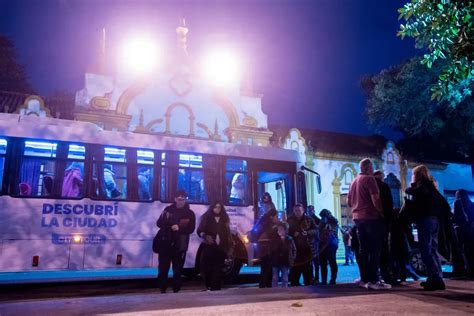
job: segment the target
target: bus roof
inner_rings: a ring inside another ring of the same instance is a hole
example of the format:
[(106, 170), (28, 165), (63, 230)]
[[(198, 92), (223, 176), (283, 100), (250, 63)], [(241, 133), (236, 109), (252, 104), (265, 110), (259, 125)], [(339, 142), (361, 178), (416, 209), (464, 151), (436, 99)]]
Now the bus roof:
[(145, 134), (129, 132), (111, 131), (104, 130), (95, 124), (87, 122), (75, 121), (44, 117), (30, 116), (15, 114), (0, 113), (0, 135), (2, 136), (77, 142), (125, 147), (144, 148), (161, 150), (182, 151), (197, 153), (272, 160), (296, 162), (299, 154), (295, 151), (280, 148), (238, 144), (177, 136), (168, 136), (161, 134)]

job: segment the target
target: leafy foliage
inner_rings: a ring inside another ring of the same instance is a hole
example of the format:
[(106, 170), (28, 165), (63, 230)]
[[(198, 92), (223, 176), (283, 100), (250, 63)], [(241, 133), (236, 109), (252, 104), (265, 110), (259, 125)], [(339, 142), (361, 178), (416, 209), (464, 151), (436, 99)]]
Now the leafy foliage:
[(435, 61), (439, 59), (446, 60), (437, 81), (431, 86), (432, 98), (441, 101), (447, 101), (453, 107), (459, 104), (466, 98), (471, 95), (474, 84), (474, 1), (468, 0), (413, 0), (399, 9), (400, 19), (404, 19), (406, 23), (401, 25), (398, 34), (403, 38), (407, 36), (414, 38), (418, 48), (427, 48), (429, 52), (424, 57), (421, 62), (431, 68)]
[(7, 38), (1, 35), (0, 36), (0, 91), (10, 91), (26, 93), (33, 93), (32, 88), (28, 80), (24, 67), (17, 62), (14, 47), (12, 42)]
[(424, 152), (427, 157), (440, 157), (440, 154), (451, 159), (465, 159), (469, 157), (474, 157), (474, 97), (468, 96), (455, 107), (451, 107), (447, 101), (439, 102), (432, 100), (430, 88), (437, 81), (440, 74), (446, 66), (446, 60), (437, 60), (430, 69), (420, 63), (421, 58), (414, 58), (404, 63), (384, 70), (373, 76), (367, 76), (361, 80), (361, 85), (367, 96), (366, 116), (369, 124), (375, 131), (380, 132), (387, 127), (402, 133), (405, 138), (402, 143), (409, 148), (420, 154)]

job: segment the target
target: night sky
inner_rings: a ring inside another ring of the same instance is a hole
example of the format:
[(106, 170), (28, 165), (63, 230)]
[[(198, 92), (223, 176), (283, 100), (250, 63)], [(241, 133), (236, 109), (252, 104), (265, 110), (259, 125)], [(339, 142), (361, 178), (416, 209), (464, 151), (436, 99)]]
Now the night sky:
[(164, 53), (176, 44), (175, 31), (180, 16), (184, 16), (190, 31), (188, 35), (188, 52), (198, 59), (209, 45), (217, 43), (237, 47), (254, 82), (255, 90), (264, 95), (263, 106), (271, 124), (311, 128), (360, 134), (370, 134), (363, 115), (365, 100), (358, 81), (365, 74), (377, 73), (383, 68), (397, 64), (421, 52), (414, 49), (414, 43), (411, 39), (402, 40), (395, 35), (399, 26), (397, 9), (405, 1), (395, 0), (242, 0), (238, 1), (216, 0), (160, 1), (118, 0), (0, 0), (0, 32), (13, 40), (21, 63), (25, 65), (32, 84), (39, 94), (48, 95), (58, 91), (77, 91), (83, 87), (84, 73), (95, 65), (100, 45), (101, 29), (106, 28), (109, 61), (114, 62), (114, 47), (132, 31), (153, 33), (162, 44)]

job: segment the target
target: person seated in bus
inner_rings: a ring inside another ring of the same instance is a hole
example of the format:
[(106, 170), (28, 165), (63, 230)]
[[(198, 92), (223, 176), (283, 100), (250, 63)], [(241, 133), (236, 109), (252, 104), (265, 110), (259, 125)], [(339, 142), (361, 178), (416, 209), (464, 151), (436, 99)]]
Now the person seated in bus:
[(240, 173), (235, 173), (232, 180), (231, 185), (231, 190), (230, 194), (229, 199), (231, 202), (239, 204), (243, 204), (245, 201), (245, 190), (245, 178), (244, 174)]
[(224, 264), (225, 260), (232, 252), (234, 244), (230, 230), (230, 219), (222, 203), (216, 202), (210, 206), (206, 212), (201, 217), (201, 221), (197, 231), (198, 235), (202, 240), (201, 264), (200, 262), (201, 272), (205, 282), (206, 289), (211, 291), (220, 290), (222, 285)]
[(80, 197), (83, 184), (83, 164), (78, 162), (72, 162), (65, 170), (62, 188), (62, 197), (70, 197), (75, 198)]
[(104, 165), (104, 180), (107, 198), (117, 198), (121, 196), (121, 192), (116, 188), (115, 174), (112, 170), (112, 166), (113, 165), (108, 164)]
[(138, 175), (139, 189), (138, 193), (140, 201), (141, 200), (150, 200), (151, 198), (150, 187), (151, 169), (147, 167), (140, 167), (138, 171)]
[(270, 193), (266, 192), (263, 195), (262, 199), (262, 203), (259, 209), (258, 218), (260, 218), (270, 210), (273, 209), (277, 210), (276, 207), (273, 202)]
[(52, 194), (53, 184), (53, 178), (50, 176), (44, 176), (42, 182), (43, 180), (43, 191), (42, 195), (45, 196), (49, 196)]
[(31, 186), (27, 183), (23, 182), (19, 184), (19, 192), (20, 196), (30, 196), (32, 192)]
[(181, 272), (184, 264), (189, 243), (190, 235), (195, 231), (195, 214), (190, 208), (187, 202), (187, 193), (184, 191), (178, 191), (175, 195), (174, 202), (165, 208), (157, 221), (157, 225), (160, 230), (157, 235), (159, 242), (157, 249), (158, 255), (158, 283), (161, 293), (165, 293), (168, 286), (168, 274), (171, 263), (173, 268), (173, 292), (179, 292), (181, 288)]

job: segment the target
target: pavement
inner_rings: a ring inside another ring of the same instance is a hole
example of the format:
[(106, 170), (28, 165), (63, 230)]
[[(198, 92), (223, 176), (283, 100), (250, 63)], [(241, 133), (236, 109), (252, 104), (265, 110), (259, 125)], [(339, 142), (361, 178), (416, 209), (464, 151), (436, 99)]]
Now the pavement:
[[(296, 313), (303, 315), (417, 315), (461, 315), (465, 314), (474, 315), (474, 281), (460, 280), (446, 280), (447, 291), (426, 292), (421, 290), (418, 282), (412, 282), (406, 286), (399, 286), (387, 291), (376, 291), (358, 288), (352, 281), (356, 272), (356, 266), (339, 266), (338, 283), (334, 286), (321, 286), (260, 289), (256, 286), (256, 274), (250, 273), (239, 275), (238, 283), (215, 292), (203, 291), (202, 281), (195, 279), (186, 279), (181, 292), (161, 294), (156, 287), (155, 278), (123, 280), (124, 279), (93, 281), (52, 283), (6, 284), (0, 286), (0, 316), (13, 315), (198, 315), (288, 315)], [(251, 269), (246, 272), (257, 272)]]

